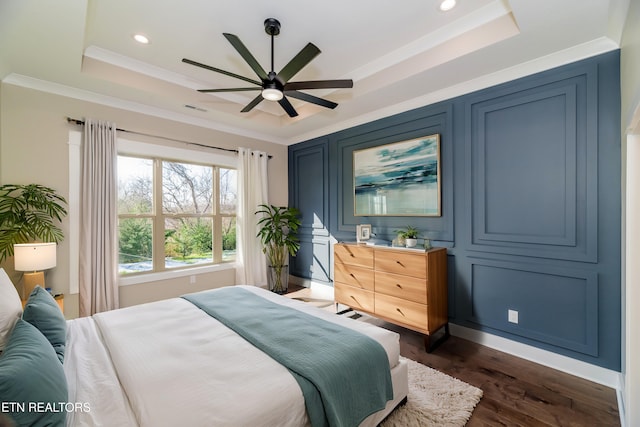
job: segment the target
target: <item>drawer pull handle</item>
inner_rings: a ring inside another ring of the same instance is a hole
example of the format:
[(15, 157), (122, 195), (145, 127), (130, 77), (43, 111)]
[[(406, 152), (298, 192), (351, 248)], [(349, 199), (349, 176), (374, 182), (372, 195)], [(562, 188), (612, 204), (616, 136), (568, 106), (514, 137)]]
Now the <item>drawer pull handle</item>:
[(354, 278), (355, 278), (355, 275), (352, 273), (350, 273), (350, 276)]
[(400, 284), (396, 284), (396, 286), (400, 289), (402, 289), (402, 286)]
[(396, 260), (396, 263), (399, 265), (404, 267), (404, 266), (400, 261)]
[(404, 316), (404, 314), (401, 310), (400, 308), (396, 308), (397, 311), (403, 316)]

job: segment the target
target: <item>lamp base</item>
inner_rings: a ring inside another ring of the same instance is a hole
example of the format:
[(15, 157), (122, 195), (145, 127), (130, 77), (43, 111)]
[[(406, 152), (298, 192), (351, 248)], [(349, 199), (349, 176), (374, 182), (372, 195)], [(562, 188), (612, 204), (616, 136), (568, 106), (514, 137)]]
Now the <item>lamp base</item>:
[(31, 273), (23, 273), (23, 296), (24, 300), (28, 299), (31, 293), (36, 286), (39, 285), (45, 290), (44, 272), (35, 272)]

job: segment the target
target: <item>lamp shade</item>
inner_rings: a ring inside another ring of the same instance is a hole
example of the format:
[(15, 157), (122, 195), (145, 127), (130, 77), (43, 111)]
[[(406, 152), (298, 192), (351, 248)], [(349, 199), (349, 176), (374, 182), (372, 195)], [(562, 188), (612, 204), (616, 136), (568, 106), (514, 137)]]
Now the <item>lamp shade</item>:
[(56, 266), (56, 248), (57, 244), (52, 242), (53, 243), (40, 243), (18, 244), (14, 244), (14, 253), (15, 271), (36, 271), (49, 269)]

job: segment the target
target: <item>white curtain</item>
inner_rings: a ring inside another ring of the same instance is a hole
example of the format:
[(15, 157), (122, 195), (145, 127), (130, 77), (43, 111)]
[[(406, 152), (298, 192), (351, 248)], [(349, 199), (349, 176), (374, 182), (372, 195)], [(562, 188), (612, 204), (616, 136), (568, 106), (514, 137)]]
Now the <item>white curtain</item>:
[(254, 214), (259, 205), (268, 203), (267, 154), (259, 151), (253, 151), (243, 148), (238, 148), (238, 167), (237, 191), (238, 197), (237, 218), (236, 255), (236, 284), (247, 284), (261, 286), (266, 286), (267, 282), (266, 261), (258, 235), (257, 222), (259, 218)]
[(80, 316), (88, 316), (95, 313), (119, 308), (119, 300), (117, 279), (118, 253), (117, 220), (117, 158), (116, 127), (114, 123), (85, 119), (82, 147), (82, 162), (81, 189), (79, 282)]

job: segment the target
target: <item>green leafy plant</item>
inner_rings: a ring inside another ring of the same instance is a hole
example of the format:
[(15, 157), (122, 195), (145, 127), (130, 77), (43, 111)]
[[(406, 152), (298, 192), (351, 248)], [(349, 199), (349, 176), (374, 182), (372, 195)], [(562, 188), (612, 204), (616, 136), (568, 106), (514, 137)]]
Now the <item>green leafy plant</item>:
[(64, 238), (63, 232), (56, 223), (60, 223), (67, 214), (66, 208), (67, 202), (52, 189), (48, 187), (36, 184), (21, 185), (8, 184), (0, 186), (0, 262), (13, 255), (13, 244), (26, 243), (34, 241), (51, 242), (61, 242)]
[(287, 255), (295, 256), (300, 246), (299, 241), (296, 235), (301, 222), (299, 218), (300, 214), (299, 210), (293, 207), (281, 207), (272, 205), (262, 204), (254, 214), (262, 216), (258, 223), (259, 230), (257, 235), (260, 239), (263, 246), (263, 251), (266, 255), (270, 266), (274, 268), (275, 280), (273, 287), (273, 291), (282, 293), (286, 287), (282, 282), (281, 273), (287, 262)]
[(419, 230), (416, 228), (411, 226), (407, 226), (403, 229), (394, 231), (398, 234), (398, 236), (402, 237), (406, 239), (417, 239), (419, 235)]

